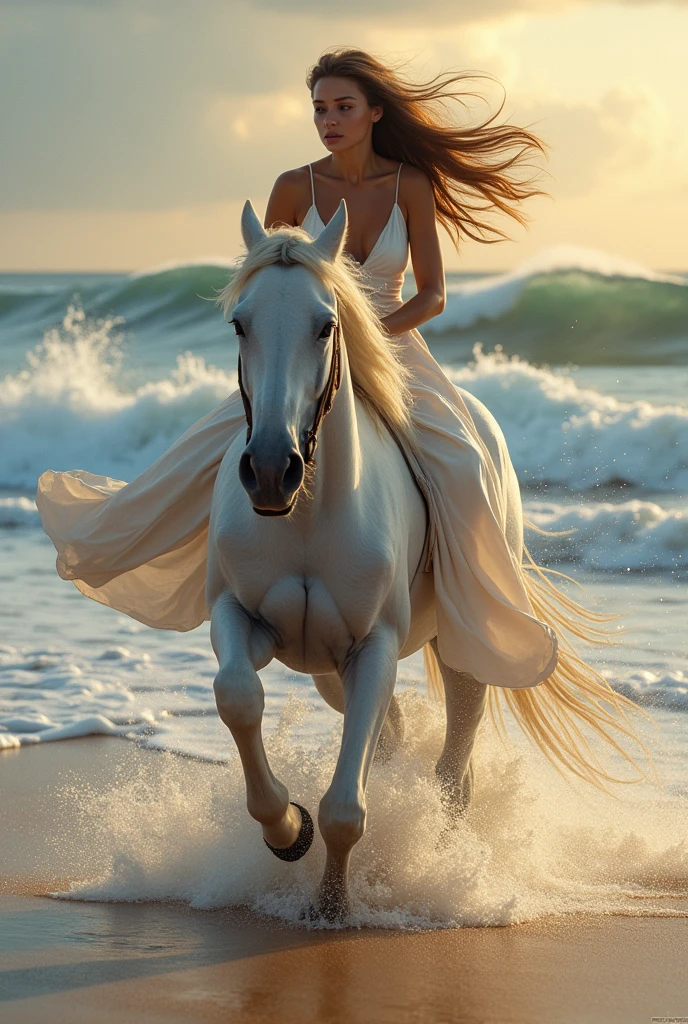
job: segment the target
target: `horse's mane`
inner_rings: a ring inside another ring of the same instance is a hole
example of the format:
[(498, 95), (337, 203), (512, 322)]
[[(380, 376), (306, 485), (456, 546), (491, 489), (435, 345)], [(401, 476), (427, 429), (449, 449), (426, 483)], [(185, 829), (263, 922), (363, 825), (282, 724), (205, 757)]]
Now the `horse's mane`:
[(354, 390), (378, 423), (387, 425), (411, 446), (413, 433), (409, 411), (412, 401), (408, 386), (408, 372), (400, 360), (395, 341), (386, 334), (367, 295), (364, 274), (354, 261), (343, 253), (332, 260), (320, 251), (306, 231), (298, 227), (281, 227), (268, 230), (265, 238), (255, 243), (240, 261), (230, 281), (218, 294), (217, 301), (226, 316), (231, 312), (251, 276), (264, 267), (273, 265), (288, 266), (299, 264), (314, 272), (323, 284), (334, 292), (338, 302), (341, 333), (349, 363)]

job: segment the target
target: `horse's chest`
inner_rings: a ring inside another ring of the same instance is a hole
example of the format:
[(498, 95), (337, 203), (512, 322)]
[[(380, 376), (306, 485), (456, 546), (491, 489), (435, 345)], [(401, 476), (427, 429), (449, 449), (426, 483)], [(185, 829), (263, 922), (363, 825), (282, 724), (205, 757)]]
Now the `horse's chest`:
[(274, 583), (264, 594), (256, 610), (258, 616), (278, 636), (278, 658), (295, 670), (314, 673), (331, 671), (339, 665), (354, 641), (359, 629), (366, 629), (363, 618), (354, 611), (353, 604), (342, 600), (342, 595), (335, 594), (325, 581), (317, 577), (305, 577), (287, 576)]
[(369, 634), (391, 589), (395, 562), (391, 553), (378, 545), (361, 544), (355, 554), (350, 550), (345, 553), (334, 538), (325, 544), (302, 543), (294, 536), (277, 541), (259, 543), (249, 536), (237, 537), (228, 525), (218, 531), (218, 553), (223, 564), (223, 575), (237, 598), (250, 614), (264, 623), (278, 641), (278, 658), (295, 670), (315, 673), (330, 671), (341, 663), (352, 645)]

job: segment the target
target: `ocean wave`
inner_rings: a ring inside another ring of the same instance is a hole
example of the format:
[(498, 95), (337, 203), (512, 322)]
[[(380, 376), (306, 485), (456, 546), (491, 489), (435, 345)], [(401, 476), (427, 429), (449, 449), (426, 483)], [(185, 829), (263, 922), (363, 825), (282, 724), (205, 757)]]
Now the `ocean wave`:
[(461, 328), (469, 327), (480, 319), (497, 319), (512, 308), (522, 291), (532, 280), (553, 275), (575, 274), (592, 275), (602, 278), (614, 278), (674, 285), (684, 289), (688, 283), (683, 276), (657, 273), (642, 265), (601, 251), (573, 246), (558, 245), (548, 248), (525, 260), (514, 269), (506, 273), (452, 285), (448, 289), (450, 301), (446, 310), (431, 323), (439, 330), (446, 330), (449, 326)]
[[(443, 313), (423, 326), (422, 332), (445, 361), (468, 359), (473, 345), (479, 341), (485, 348), (501, 344), (506, 352), (520, 354), (531, 361), (583, 365), (685, 365), (688, 361), (688, 275), (662, 274), (605, 252), (557, 245), (540, 252), (507, 273), (460, 279), (449, 273), (447, 303)], [(56, 320), (77, 292), (91, 318), (123, 316), (143, 362), (150, 352), (163, 362), (180, 340), (206, 358), (217, 348), (223, 335), (223, 323), (211, 301), (231, 276), (235, 261), (218, 259), (170, 263), (133, 274), (65, 277), (64, 281), (46, 281), (45, 275), (0, 280), (0, 336), (6, 353)]]
[(119, 375), (121, 350), (117, 330), (120, 321), (116, 318), (91, 320), (77, 307), (70, 307), (60, 327), (47, 331), (43, 343), (26, 355), (28, 367), (15, 376), (7, 376), (0, 384), (0, 486), (33, 489), (40, 473), (49, 468), (56, 470), (80, 468), (127, 480), (145, 469), (191, 425), (236, 389), (236, 376), (206, 365), (203, 359), (187, 353), (178, 356), (176, 368), (167, 378), (144, 384), (130, 392), (123, 388)]
[(0, 498), (0, 529), (34, 526), (41, 526), (40, 518), (34, 501), (26, 497), (21, 496), (17, 497)]
[[(236, 388), (236, 375), (206, 364), (203, 358), (189, 353), (177, 356), (176, 367), (167, 377), (127, 390), (120, 368), (119, 318), (89, 319), (79, 307), (70, 307), (61, 327), (47, 331), (42, 344), (26, 355), (26, 368), (0, 382), (0, 487), (32, 489), (43, 470), (82, 469), (127, 480), (145, 469), (192, 424), (216, 406)], [(580, 388), (571, 377), (497, 351), (485, 354), (476, 346), (473, 362), (464, 368), (447, 370), (453, 380), (483, 401), (501, 424), (522, 485), (550, 483), (577, 491), (608, 485), (628, 485), (643, 491), (688, 493), (688, 409), (677, 406), (658, 406), (644, 401), (624, 402), (591, 389)]]
[(530, 530), (525, 538), (529, 549), (535, 560), (547, 565), (559, 562), (577, 562), (594, 569), (629, 569), (634, 571), (683, 568), (688, 566), (688, 507), (665, 509), (653, 502), (633, 500), (616, 503), (594, 501), (575, 505), (544, 501), (526, 502), (524, 508), (526, 519), (549, 535)]
[(631, 486), (644, 491), (688, 493), (688, 409), (680, 406), (659, 406), (645, 401), (625, 402), (591, 389), (580, 388), (571, 376), (545, 368), (537, 368), (518, 356), (507, 357), (501, 350), (486, 354), (476, 347), (472, 364), (458, 370), (446, 368), (453, 381), (476, 396), (491, 410), (503, 429), (515, 468), (522, 484), (555, 484), (577, 491), (613, 485)]
[(448, 359), (465, 357), (476, 340), (489, 347), (500, 343), (506, 352), (520, 354), (534, 361), (561, 364), (593, 365), (684, 364), (688, 361), (688, 279), (680, 275), (659, 274), (641, 266), (598, 251), (560, 245), (541, 252), (508, 273), (449, 285), (445, 310), (421, 329)]

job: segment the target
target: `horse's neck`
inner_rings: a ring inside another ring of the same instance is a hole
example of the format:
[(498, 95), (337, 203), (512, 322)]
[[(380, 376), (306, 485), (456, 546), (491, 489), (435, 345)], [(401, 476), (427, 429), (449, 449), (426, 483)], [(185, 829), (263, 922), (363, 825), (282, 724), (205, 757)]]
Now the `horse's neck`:
[(342, 380), (331, 409), (322, 424), (315, 458), (316, 468), (312, 492), (315, 503), (326, 502), (342, 503), (352, 496), (361, 483), (362, 460), (357, 409), (348, 359), (343, 346), (342, 351)]

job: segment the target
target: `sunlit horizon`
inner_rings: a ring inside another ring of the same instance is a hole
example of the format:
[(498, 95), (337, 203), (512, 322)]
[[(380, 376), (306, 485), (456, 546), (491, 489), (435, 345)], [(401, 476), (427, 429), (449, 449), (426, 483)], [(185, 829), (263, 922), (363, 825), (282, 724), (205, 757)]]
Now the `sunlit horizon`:
[(675, 225), (688, 222), (688, 142), (683, 123), (688, 89), (682, 71), (688, 12), (682, 4), (504, 0), (488, 6), (470, 3), (448, 13), (443, 0), (430, 0), (421, 11), (405, 0), (370, 11), (325, 3), (326, 18), (313, 21), (308, 0), (284, 8), (275, 0), (221, 5), (205, 0), (191, 10), (129, 0), (95, 9), (65, 2), (19, 4), (2, 0), (0, 84), (12, 99), (0, 114), (5, 153), (0, 194), (0, 272), (137, 272), (168, 262), (229, 261), (241, 253), (239, 215), (247, 197), (262, 215), (273, 180), (281, 171), (319, 158), (324, 152), (315, 136), (304, 79), (307, 68), (325, 47), (342, 44), (360, 46), (392, 60), (406, 58), (410, 73), (424, 78), (446, 68), (473, 69), (494, 77), (481, 86), (494, 111), (505, 88), (506, 102), (500, 118), (530, 128), (549, 145), (549, 161), (542, 160), (539, 183), (552, 197), (536, 197), (521, 206), (528, 228), (502, 215), (494, 222), (514, 240), (488, 245), (467, 240), (458, 254), (441, 231), (447, 271), (505, 273), (554, 245), (580, 246), (634, 261), (658, 272), (680, 272), (686, 267), (685, 240)]

